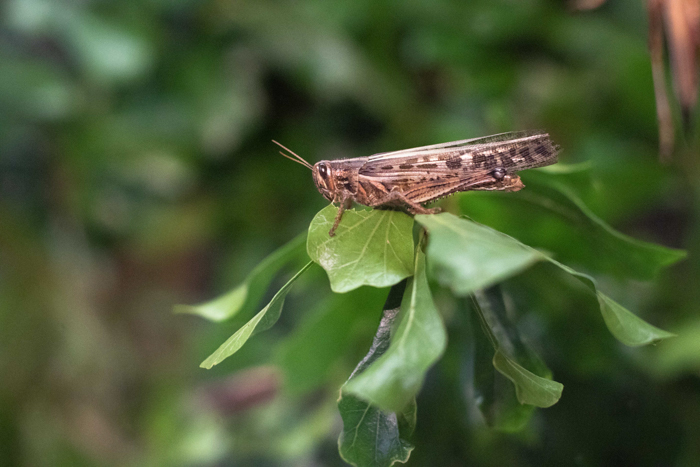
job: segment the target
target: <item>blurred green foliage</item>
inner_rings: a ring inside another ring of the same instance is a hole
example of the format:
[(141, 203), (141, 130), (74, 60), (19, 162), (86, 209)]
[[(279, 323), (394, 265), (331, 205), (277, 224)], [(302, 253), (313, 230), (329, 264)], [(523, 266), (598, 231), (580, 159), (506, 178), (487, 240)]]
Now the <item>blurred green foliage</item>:
[[(611, 2), (591, 13), (572, 13), (562, 1), (530, 0), (301, 2), (153, 0), (6, 0), (0, 10), (0, 465), (341, 465), (336, 442), (341, 426), (336, 406), (339, 388), (369, 349), (379, 322), (385, 291), (363, 289), (333, 297), (320, 268), (309, 268), (290, 293), (278, 325), (250, 339), (237, 354), (208, 372), (197, 365), (254, 314), (303, 264), (303, 258), (274, 280), (261, 301), (222, 326), (171, 313), (173, 303), (199, 303), (232, 289), (271, 252), (305, 230), (315, 213), (326, 205), (305, 170), (278, 156), (273, 137), (309, 160), (350, 157), (519, 129), (545, 128), (562, 147), (564, 163), (588, 163), (587, 181), (563, 173), (557, 207), (579, 222), (576, 229), (534, 208), (540, 195), (535, 178), (516, 196), (471, 193), (443, 204), (531, 245), (550, 249), (563, 261), (596, 277), (600, 289), (650, 322), (679, 335), (654, 347), (629, 350), (610, 337), (586, 289), (543, 263), (503, 284), (514, 322), (566, 389), (558, 405), (538, 411), (522, 431), (510, 433), (486, 427), (467, 374), (480, 345), (474, 323), (436, 287), (434, 301), (448, 324), (448, 347), (420, 392), (410, 465), (696, 465), (700, 460), (700, 316), (700, 222), (699, 148), (696, 139), (680, 145), (673, 167), (658, 165), (653, 87), (647, 50), (645, 13), (640, 2)], [(597, 244), (608, 224), (630, 236), (689, 251), (688, 260), (656, 275), (645, 263), (623, 262)], [(574, 200), (579, 198), (603, 223), (589, 223)]]

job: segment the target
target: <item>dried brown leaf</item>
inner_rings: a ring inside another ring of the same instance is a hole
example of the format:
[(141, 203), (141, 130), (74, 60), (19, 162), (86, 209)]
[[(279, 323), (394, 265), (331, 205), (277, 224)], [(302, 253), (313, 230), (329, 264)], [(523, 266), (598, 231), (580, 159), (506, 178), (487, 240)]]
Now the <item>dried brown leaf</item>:
[(663, 14), (663, 0), (649, 0), (647, 5), (649, 17), (649, 45), (655, 96), (659, 129), (659, 143), (660, 159), (667, 161), (670, 157), (674, 147), (674, 128), (672, 114), (667, 92), (667, 87), (664, 60)]
[(698, 14), (698, 0), (665, 0), (664, 5), (664, 21), (669, 48), (675, 91), (682, 109), (684, 120), (687, 121), (691, 112), (695, 107), (697, 100), (698, 70), (697, 64), (698, 44), (697, 40), (698, 22), (700, 18)]
[(664, 37), (670, 54), (671, 76), (676, 97), (681, 108), (683, 123), (686, 129), (689, 125), (691, 115), (696, 107), (698, 98), (698, 56), (700, 52), (700, 0), (648, 0), (647, 5), (649, 20), (649, 44), (659, 127), (660, 153), (661, 160), (669, 160), (674, 146), (674, 131), (673, 118), (667, 90), (664, 53)]

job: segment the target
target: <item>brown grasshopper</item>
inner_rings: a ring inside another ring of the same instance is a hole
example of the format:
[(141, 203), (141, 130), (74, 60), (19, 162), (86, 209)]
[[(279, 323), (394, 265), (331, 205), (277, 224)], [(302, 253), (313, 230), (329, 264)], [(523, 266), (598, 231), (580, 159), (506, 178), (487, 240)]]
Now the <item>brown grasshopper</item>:
[(413, 214), (429, 214), (439, 212), (439, 208), (425, 208), (422, 204), (434, 201), (456, 192), (475, 190), (494, 190), (511, 192), (521, 190), (525, 186), (516, 173), (522, 170), (556, 164), (559, 147), (552, 143), (548, 134), (540, 131), (521, 131), (377, 154), (367, 157), (321, 161), (313, 165), (279, 143), (272, 141), (293, 155), (280, 154), (311, 169), (315, 185), (321, 194), (331, 202), (339, 204), (339, 210), (329, 234), (332, 237), (341, 220), (344, 210), (350, 208), (353, 202), (372, 207), (402, 208)]

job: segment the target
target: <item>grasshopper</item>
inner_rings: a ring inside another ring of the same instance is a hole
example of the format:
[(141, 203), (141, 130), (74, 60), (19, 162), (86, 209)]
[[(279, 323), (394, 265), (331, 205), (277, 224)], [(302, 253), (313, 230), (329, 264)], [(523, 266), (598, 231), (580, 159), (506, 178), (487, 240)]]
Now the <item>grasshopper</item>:
[(432, 202), (457, 192), (475, 190), (484, 190), (514, 192), (525, 187), (517, 173), (522, 170), (556, 164), (559, 146), (553, 144), (548, 134), (541, 131), (520, 131), (377, 154), (366, 157), (320, 161), (313, 165), (279, 143), (272, 141), (291, 154), (279, 153), (284, 156), (312, 170), (313, 180), (320, 193), (328, 200), (339, 205), (339, 210), (329, 234), (333, 236), (342, 218), (343, 212), (351, 207), (353, 202), (371, 207), (401, 208), (412, 214), (430, 214), (439, 212), (439, 208), (426, 208), (422, 204)]

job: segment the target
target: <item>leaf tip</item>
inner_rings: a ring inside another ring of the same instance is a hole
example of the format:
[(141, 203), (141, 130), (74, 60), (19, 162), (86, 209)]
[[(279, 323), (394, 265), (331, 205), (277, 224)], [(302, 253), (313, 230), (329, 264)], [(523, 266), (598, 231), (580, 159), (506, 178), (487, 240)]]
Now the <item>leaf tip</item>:
[(201, 368), (209, 370), (210, 369), (218, 363), (219, 362), (214, 362), (210, 359), (212, 358), (208, 358), (205, 360), (199, 365), (200, 367)]
[(647, 343), (650, 345), (656, 345), (661, 342), (667, 339), (672, 338), (678, 337), (678, 335), (664, 330), (659, 329), (660, 333)]

